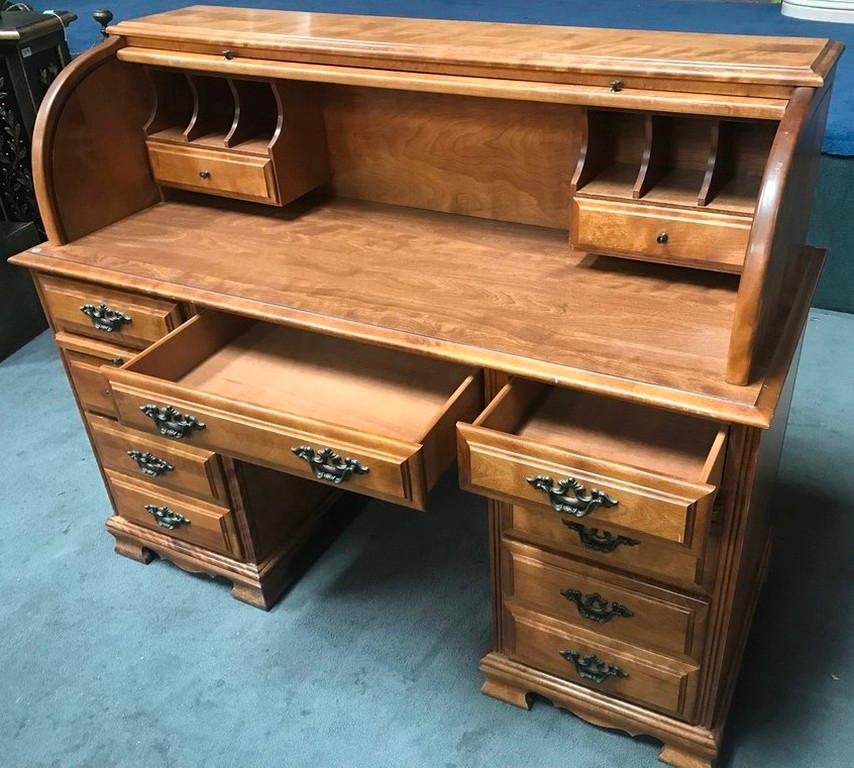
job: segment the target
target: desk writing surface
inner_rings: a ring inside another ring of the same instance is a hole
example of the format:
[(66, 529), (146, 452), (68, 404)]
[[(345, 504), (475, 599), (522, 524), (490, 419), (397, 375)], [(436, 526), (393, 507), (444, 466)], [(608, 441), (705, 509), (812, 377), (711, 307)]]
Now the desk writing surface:
[(569, 381), (578, 370), (668, 390), (676, 388), (716, 402), (719, 407), (750, 408), (755, 402), (761, 385), (737, 386), (725, 384), (723, 374), (738, 281), (736, 277), (572, 253), (564, 231), (342, 199), (294, 205), (276, 213), (246, 205), (227, 205), (190, 197), (154, 206), (65, 246), (41, 246), (42, 267), (57, 259), (101, 270), (114, 281), (138, 287), (153, 279), (163, 293), (296, 324), (402, 347), (416, 347), (427, 354), (523, 373), (544, 380)]

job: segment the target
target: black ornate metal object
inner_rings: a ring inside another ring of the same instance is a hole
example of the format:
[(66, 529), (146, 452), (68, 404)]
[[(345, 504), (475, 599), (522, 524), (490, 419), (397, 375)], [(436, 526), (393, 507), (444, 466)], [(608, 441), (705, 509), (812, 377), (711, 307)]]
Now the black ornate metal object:
[(150, 477), (158, 477), (166, 473), (174, 470), (174, 466), (168, 462), (148, 452), (143, 452), (136, 450), (128, 450), (127, 454), (138, 466), (142, 473)]
[(155, 426), (161, 435), (175, 439), (182, 439), (188, 437), (195, 431), (205, 429), (206, 425), (190, 414), (183, 414), (174, 407), (169, 405), (160, 407), (154, 404), (140, 405), (140, 410), (154, 422)]
[(119, 330), (125, 325), (132, 323), (132, 318), (120, 311), (113, 309), (102, 303), (97, 306), (90, 304), (86, 304), (80, 307), (80, 311), (89, 317), (95, 329), (109, 333)]
[(614, 534), (604, 530), (600, 532), (598, 528), (589, 528), (577, 522), (565, 519), (561, 521), (569, 528), (577, 533), (583, 546), (592, 550), (605, 553), (613, 552), (619, 545), (632, 546), (640, 545), (640, 541), (625, 536)]
[(629, 674), (618, 666), (603, 661), (594, 654), (583, 656), (577, 652), (570, 650), (564, 650), (559, 653), (564, 659), (573, 664), (578, 675), (583, 678), (600, 684), (610, 678), (628, 678)]
[(555, 485), (551, 477), (540, 475), (532, 477), (527, 477), (527, 482), (536, 489), (546, 494), (552, 507), (559, 513), (568, 514), (581, 518), (587, 515), (599, 506), (608, 508), (616, 506), (618, 502), (599, 490), (593, 489), (588, 493), (582, 484), (574, 478), (566, 478)]
[(40, 222), (34, 199), (34, 190), (30, 166), (29, 141), (22, 118), (18, 110), (4, 76), (0, 75), (0, 203), (4, 209), (9, 220)]
[(584, 596), (579, 590), (569, 589), (563, 589), (560, 594), (576, 605), (578, 612), (582, 617), (600, 624), (605, 624), (615, 617), (633, 617), (633, 612), (624, 605), (616, 602), (610, 602), (602, 597), (599, 593), (592, 593)]
[(172, 530), (191, 523), (189, 519), (182, 515), (173, 511), (167, 506), (159, 506), (149, 504), (145, 506), (145, 510), (152, 515), (158, 526), (168, 530)]
[(302, 445), (292, 448), (292, 452), (301, 459), (308, 463), (317, 479), (339, 484), (349, 479), (354, 474), (366, 474), (370, 469), (354, 459), (342, 457), (327, 446), (318, 452), (309, 446)]

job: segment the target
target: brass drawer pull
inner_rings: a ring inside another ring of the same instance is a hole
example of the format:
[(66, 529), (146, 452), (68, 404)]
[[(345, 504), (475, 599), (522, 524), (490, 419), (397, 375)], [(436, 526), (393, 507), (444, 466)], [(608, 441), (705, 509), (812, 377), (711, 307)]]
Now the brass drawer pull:
[(149, 452), (143, 452), (136, 450), (128, 450), (127, 454), (138, 466), (142, 473), (150, 477), (158, 477), (161, 475), (174, 470), (174, 466), (168, 462), (155, 456)]
[(613, 534), (604, 530), (600, 532), (598, 528), (589, 528), (573, 521), (567, 520), (561, 520), (566, 526), (577, 533), (583, 546), (592, 550), (605, 553), (613, 552), (619, 545), (634, 546), (640, 545), (640, 541), (625, 536)]
[(658, 234), (656, 238), (656, 242), (661, 245), (664, 245), (668, 243), (669, 237), (666, 231), (663, 231)]
[(348, 458), (344, 459), (330, 448), (326, 447), (317, 452), (309, 446), (301, 445), (291, 449), (294, 454), (308, 463), (317, 479), (339, 484), (350, 479), (353, 474), (366, 474), (370, 469), (354, 459)]
[(204, 169), (199, 172), (199, 177), (203, 180), (207, 180), (210, 178), (211, 174), (209, 170)]
[(623, 90), (624, 85), (622, 81), (618, 79), (614, 79), (609, 82), (609, 87), (612, 92), (619, 92)]
[(632, 611), (622, 604), (615, 602), (610, 602), (602, 597), (598, 592), (583, 596), (579, 590), (569, 589), (563, 589), (560, 594), (576, 605), (578, 612), (582, 617), (600, 624), (605, 624), (615, 617), (630, 617), (634, 615)]
[(113, 309), (102, 303), (97, 306), (90, 304), (86, 304), (80, 307), (80, 311), (89, 317), (95, 329), (109, 333), (119, 330), (126, 324), (130, 324), (133, 319), (120, 311)]
[[(555, 485), (551, 477), (539, 475), (527, 478), (527, 482), (536, 489), (546, 494), (553, 509), (560, 513), (569, 514), (580, 518), (585, 516), (599, 506), (608, 508), (616, 506), (618, 502), (599, 490), (593, 488), (588, 494), (582, 484), (573, 478), (566, 478)], [(572, 495), (568, 495), (571, 490)]]
[(151, 419), (161, 435), (176, 439), (182, 439), (191, 435), (194, 431), (206, 429), (206, 425), (190, 414), (183, 414), (171, 405), (160, 407), (154, 404), (140, 405), (140, 410)]
[(172, 530), (185, 525), (189, 525), (191, 521), (184, 516), (171, 510), (168, 506), (159, 506), (149, 504), (145, 506), (145, 510), (152, 515), (158, 526), (168, 530)]
[(627, 678), (630, 676), (623, 669), (616, 665), (604, 662), (595, 655), (582, 656), (577, 652), (570, 650), (564, 650), (559, 653), (564, 659), (573, 664), (578, 675), (583, 678), (600, 684), (610, 678)]

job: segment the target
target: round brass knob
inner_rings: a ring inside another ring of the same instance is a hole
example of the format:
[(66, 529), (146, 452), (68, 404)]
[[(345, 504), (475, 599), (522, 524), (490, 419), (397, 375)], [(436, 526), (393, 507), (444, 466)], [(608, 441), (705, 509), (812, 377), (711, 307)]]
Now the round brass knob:
[(657, 235), (656, 239), (657, 243), (663, 245), (667, 243), (669, 238), (668, 239), (668, 235), (664, 230)]
[(235, 53), (230, 49), (225, 49), (222, 53), (224, 59), (229, 60), (233, 60), (235, 57)]
[(616, 79), (610, 81), (609, 85), (611, 92), (620, 92), (623, 88), (623, 81)]
[(205, 180), (209, 179), (211, 175), (209, 170), (201, 170), (199, 173), (199, 177), (204, 180)]

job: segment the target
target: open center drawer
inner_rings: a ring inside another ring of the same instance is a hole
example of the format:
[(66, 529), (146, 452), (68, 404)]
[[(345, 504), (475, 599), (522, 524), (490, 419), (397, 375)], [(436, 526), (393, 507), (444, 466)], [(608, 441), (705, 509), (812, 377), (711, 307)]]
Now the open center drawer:
[(423, 510), (428, 490), (455, 456), (455, 421), (474, 418), (482, 405), (481, 372), (453, 364), (295, 329), (211, 311), (196, 316), (118, 369), (105, 367), (101, 370), (108, 379), (121, 423), (248, 461)]
[(571, 525), (583, 518), (584, 524), (642, 533), (670, 546), (689, 549), (699, 555), (704, 547), (711, 517), (711, 510), (723, 466), (726, 428), (712, 422), (589, 394), (513, 379), (502, 390), (473, 424), (458, 424), (460, 476), (462, 487), (489, 497), (543, 511)]

